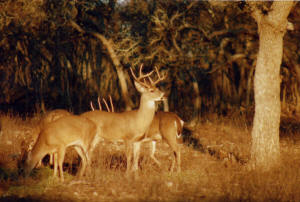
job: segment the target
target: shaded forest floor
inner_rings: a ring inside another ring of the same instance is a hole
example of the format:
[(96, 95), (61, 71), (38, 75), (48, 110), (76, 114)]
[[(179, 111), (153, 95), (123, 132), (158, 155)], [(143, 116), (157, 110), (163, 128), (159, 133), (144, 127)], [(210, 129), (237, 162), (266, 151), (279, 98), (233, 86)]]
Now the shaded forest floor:
[(149, 158), (149, 147), (145, 143), (139, 163), (140, 169), (138, 177), (126, 176), (125, 171), (124, 145), (99, 144), (95, 152), (91, 168), (83, 179), (77, 179), (75, 175), (79, 161), (75, 151), (69, 148), (65, 160), (65, 182), (61, 183), (52, 177), (53, 170), (48, 166), (36, 169), (30, 177), (25, 179), (18, 173), (22, 157), (33, 136), (39, 117), (23, 120), (17, 117), (2, 115), (0, 119), (1, 123), (0, 142), (0, 201), (238, 201), (300, 201), (300, 123), (296, 117), (286, 117), (281, 120), (281, 155), (282, 161), (280, 165), (269, 172), (264, 172), (249, 170), (247, 164), (250, 157), (251, 135), (251, 126), (241, 117), (221, 118), (213, 115), (202, 121), (194, 132), (185, 132), (185, 142), (182, 146), (182, 173), (168, 173), (173, 156), (167, 144), (159, 142), (156, 156), (163, 166), (159, 167)]

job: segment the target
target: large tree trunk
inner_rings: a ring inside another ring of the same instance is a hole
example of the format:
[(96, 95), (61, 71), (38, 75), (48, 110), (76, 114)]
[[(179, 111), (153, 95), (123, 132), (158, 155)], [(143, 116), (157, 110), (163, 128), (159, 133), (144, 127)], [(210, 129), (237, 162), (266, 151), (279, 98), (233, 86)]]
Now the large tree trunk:
[(270, 10), (267, 15), (263, 14), (255, 7), (252, 14), (258, 24), (259, 42), (259, 48), (255, 72), (254, 83), (255, 105), (255, 113), (252, 134), (252, 139), (251, 158), (254, 166), (265, 169), (269, 169), (278, 163), (280, 155), (279, 141), (280, 107), (280, 67), (282, 59), (283, 47), (283, 37), (286, 31), (287, 25), (287, 17), (294, 3), (292, 2), (279, 2), (275, 1), (272, 5)]

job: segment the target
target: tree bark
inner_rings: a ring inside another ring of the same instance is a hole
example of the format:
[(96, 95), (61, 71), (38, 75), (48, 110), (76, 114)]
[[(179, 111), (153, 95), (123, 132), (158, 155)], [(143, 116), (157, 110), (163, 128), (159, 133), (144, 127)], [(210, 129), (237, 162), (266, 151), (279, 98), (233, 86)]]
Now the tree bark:
[(265, 170), (271, 168), (279, 162), (280, 155), (279, 138), (279, 129), (281, 108), (280, 107), (280, 67), (282, 59), (283, 49), (283, 37), (286, 31), (287, 25), (287, 18), (290, 11), (294, 4), (294, 2), (279, 2), (277, 1), (272, 4), (270, 11), (266, 15), (261, 13), (257, 8), (253, 8), (253, 12), (252, 14), (258, 25), (259, 41), (259, 48), (255, 72), (254, 81), (255, 109), (254, 121), (253, 125), (252, 134), (251, 160), (255, 168), (259, 167)]

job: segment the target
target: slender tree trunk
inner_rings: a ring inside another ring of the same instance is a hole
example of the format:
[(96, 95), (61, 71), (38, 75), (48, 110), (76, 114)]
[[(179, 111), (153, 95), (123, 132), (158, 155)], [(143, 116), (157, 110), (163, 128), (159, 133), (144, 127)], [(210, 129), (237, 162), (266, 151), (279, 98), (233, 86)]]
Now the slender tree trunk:
[[(132, 105), (130, 99), (128, 95), (128, 90), (124, 71), (122, 66), (113, 48), (112, 42), (111, 40), (107, 40), (104, 36), (100, 34), (95, 32), (91, 32), (92, 35), (101, 41), (104, 46), (106, 47), (113, 64), (114, 64), (119, 79), (119, 83), (121, 88), (121, 92), (123, 97), (125, 101), (126, 109), (128, 111), (132, 109)], [(76, 22), (72, 21), (70, 21), (70, 25), (80, 32), (85, 32)]]
[(254, 81), (255, 109), (255, 113), (252, 134), (252, 139), (251, 158), (254, 166), (265, 169), (269, 169), (278, 163), (280, 155), (279, 140), (279, 133), (280, 115), (281, 111), (280, 106), (280, 67), (282, 59), (283, 47), (283, 37), (286, 31), (287, 25), (287, 17), (294, 3), (292, 2), (281, 2), (275, 1), (272, 5), (270, 10), (267, 15), (263, 14), (255, 7), (252, 14), (258, 24), (259, 42), (259, 48), (255, 72)]
[(252, 89), (252, 85), (254, 70), (254, 66), (251, 66), (249, 71), (249, 75), (247, 80), (247, 84), (246, 97), (246, 106), (248, 107), (250, 104), (250, 92), (251, 94), (250, 90)]
[(111, 40), (107, 40), (104, 36), (98, 33), (92, 33), (92, 35), (99, 39), (104, 45), (107, 49), (113, 63), (116, 69), (116, 70), (119, 80), (122, 95), (125, 101), (126, 109), (128, 111), (132, 109), (130, 100), (128, 94), (128, 90), (124, 71), (122, 66), (113, 48), (112, 42)]
[(185, 123), (185, 127), (186, 127), (192, 130), (195, 130), (196, 127), (199, 122), (201, 113), (201, 98), (200, 94), (199, 87), (197, 80), (193, 78), (192, 84), (193, 86), (193, 92), (194, 90), (193, 96), (195, 96), (191, 99), (193, 99), (193, 110), (192, 119), (187, 123)]
[(198, 121), (200, 117), (201, 103), (201, 99), (200, 94), (199, 87), (198, 83), (196, 79), (193, 79), (192, 84), (193, 84), (193, 88), (195, 96), (194, 101), (194, 116), (196, 119)]
[(292, 64), (294, 65), (294, 69), (296, 73), (296, 80), (294, 86), (294, 91), (293, 95), (294, 94), (296, 98), (296, 107), (295, 109), (298, 114), (300, 111), (300, 65), (298, 64)]

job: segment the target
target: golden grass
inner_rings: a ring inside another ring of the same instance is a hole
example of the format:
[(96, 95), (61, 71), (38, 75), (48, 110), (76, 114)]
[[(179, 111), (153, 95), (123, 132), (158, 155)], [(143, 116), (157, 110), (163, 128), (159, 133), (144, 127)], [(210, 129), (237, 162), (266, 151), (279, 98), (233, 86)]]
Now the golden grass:
[[(65, 182), (61, 183), (52, 177), (53, 171), (48, 166), (36, 169), (30, 177), (25, 179), (18, 174), (18, 164), (7, 165), (14, 157), (16, 162), (20, 161), (22, 151), (28, 142), (27, 138), (32, 138), (37, 120), (29, 119), (23, 120), (17, 117), (2, 115), (0, 119), (2, 128), (0, 138), (0, 196), (5, 200), (24, 199), (28, 200), (57, 201), (300, 201), (300, 195), (300, 148), (297, 141), (288, 141), (288, 134), (281, 142), (281, 152), (282, 162), (278, 167), (268, 172), (249, 170), (247, 164), (249, 157), (251, 139), (249, 126), (245, 127), (243, 118), (235, 120), (217, 117), (201, 123), (193, 134), (194, 138), (199, 139), (198, 144), (202, 144), (202, 151), (186, 145), (182, 145), (182, 173), (170, 173), (169, 169), (171, 164), (172, 154), (168, 146), (162, 143), (158, 144), (156, 156), (161, 162), (163, 166), (159, 167), (149, 158), (149, 148), (144, 146), (139, 163), (140, 169), (138, 175), (126, 175), (125, 171), (126, 163), (123, 144), (117, 146), (110, 144), (104, 144), (100, 143), (94, 153), (92, 164), (83, 179), (77, 179), (74, 174), (78, 166), (78, 157), (72, 148), (68, 150), (65, 161)], [(10, 140), (13, 144), (8, 143)]]

